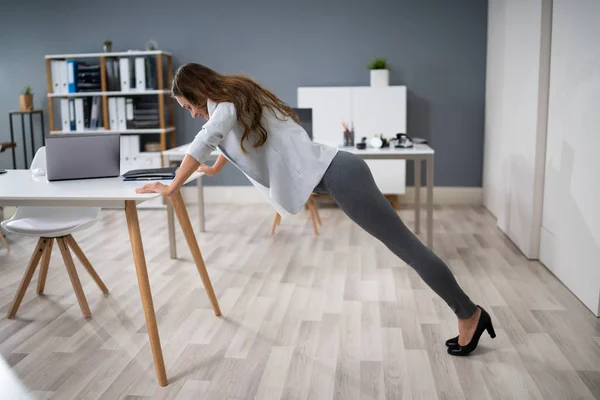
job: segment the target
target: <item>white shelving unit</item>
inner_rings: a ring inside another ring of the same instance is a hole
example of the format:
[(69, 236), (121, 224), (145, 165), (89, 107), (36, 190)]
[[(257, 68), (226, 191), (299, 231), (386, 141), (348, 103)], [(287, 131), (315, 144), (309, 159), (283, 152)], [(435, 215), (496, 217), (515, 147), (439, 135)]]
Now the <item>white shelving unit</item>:
[(81, 131), (64, 131), (62, 130), (50, 131), (50, 134), (55, 135), (59, 135), (95, 133), (116, 133), (133, 135), (134, 134), (153, 134), (170, 133), (175, 131), (175, 127), (171, 127), (163, 129), (132, 129), (120, 130), (92, 129), (88, 129)]
[[(165, 86), (165, 79), (168, 86), (172, 80), (172, 57), (171, 53), (159, 50), (153, 51), (129, 51), (123, 52), (89, 53), (55, 54), (45, 56), (48, 96), (49, 125), (51, 135), (89, 134), (96, 133), (118, 133), (130, 137), (134, 135), (159, 135), (161, 152), (139, 152), (139, 139), (137, 149), (132, 149), (130, 154), (121, 155), (122, 168), (132, 169), (153, 168), (164, 166), (162, 151), (176, 146), (176, 134), (174, 110), (174, 101), (170, 96), (170, 91)], [(135, 96), (158, 96), (159, 127), (146, 129), (117, 129), (110, 125), (108, 99), (112, 97), (132, 97)], [(108, 90), (108, 83), (107, 64), (112, 60), (125, 57), (155, 57), (156, 63), (156, 89), (142, 90)], [(97, 117), (102, 126), (98, 129), (70, 130), (64, 130), (62, 126), (55, 126), (54, 102), (59, 102), (64, 98), (100, 97), (102, 114)], [(96, 60), (100, 67), (100, 91), (67, 93), (54, 93), (53, 73), (63, 79), (68, 72), (61, 71), (59, 76), (53, 69), (53, 65), (65, 65), (55, 61), (69, 61), (67, 60), (84, 61), (91, 61)], [(156, 201), (146, 202), (139, 206), (143, 208), (165, 208), (163, 199), (159, 197)]]
[(112, 97), (115, 96), (129, 96), (152, 95), (167, 95), (171, 92), (168, 90), (146, 90), (142, 91), (123, 91), (91, 92), (65, 93), (52, 93), (48, 94), (48, 97), (53, 98), (81, 97), (102, 96), (107, 95)]

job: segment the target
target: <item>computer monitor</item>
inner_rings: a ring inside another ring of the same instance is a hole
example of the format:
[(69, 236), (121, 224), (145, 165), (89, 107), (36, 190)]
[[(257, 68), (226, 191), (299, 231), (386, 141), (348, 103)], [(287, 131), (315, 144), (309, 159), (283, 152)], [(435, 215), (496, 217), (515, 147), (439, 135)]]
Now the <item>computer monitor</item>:
[(304, 128), (308, 135), (311, 140), (313, 139), (312, 122), (312, 108), (292, 108), (297, 114), (300, 120), (300, 125)]

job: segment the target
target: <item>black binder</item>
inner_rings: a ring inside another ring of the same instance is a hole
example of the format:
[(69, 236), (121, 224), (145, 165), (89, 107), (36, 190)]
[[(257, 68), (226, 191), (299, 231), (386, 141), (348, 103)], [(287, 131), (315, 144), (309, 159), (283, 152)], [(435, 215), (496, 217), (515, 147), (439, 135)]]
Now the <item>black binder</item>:
[(178, 167), (165, 167), (167, 168), (147, 169), (140, 169), (128, 171), (122, 175), (127, 180), (166, 180), (174, 178)]

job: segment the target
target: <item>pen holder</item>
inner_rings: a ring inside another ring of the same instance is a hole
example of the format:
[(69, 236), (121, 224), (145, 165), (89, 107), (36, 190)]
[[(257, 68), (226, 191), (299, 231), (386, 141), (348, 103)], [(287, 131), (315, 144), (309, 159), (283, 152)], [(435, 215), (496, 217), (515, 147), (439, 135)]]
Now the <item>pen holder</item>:
[(343, 143), (344, 147), (349, 147), (347, 146), (353, 147), (354, 145), (354, 131), (344, 130), (343, 135), (344, 133)]

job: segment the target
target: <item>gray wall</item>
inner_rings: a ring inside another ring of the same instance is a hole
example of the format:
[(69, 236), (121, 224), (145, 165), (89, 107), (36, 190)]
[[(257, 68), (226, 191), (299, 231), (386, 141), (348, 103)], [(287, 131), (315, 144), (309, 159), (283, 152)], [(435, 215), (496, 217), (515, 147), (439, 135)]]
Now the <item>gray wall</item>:
[[(336, 0), (284, 1), (280, 0), (234, 1), (131, 0), (79, 1), (26, 1), (4, 0), (0, 6), (0, 79), (3, 91), (0, 95), (0, 141), (9, 138), (7, 110), (18, 108), (18, 93), (29, 83), (35, 92), (35, 106), (47, 109), (44, 54), (100, 51), (104, 39), (110, 38), (116, 51), (143, 47), (149, 38), (155, 39), (161, 48), (174, 53), (174, 66), (191, 61), (203, 63), (223, 73), (246, 73), (260, 81), (292, 106), (296, 105), (297, 86), (333, 85), (369, 85), (369, 73), (365, 66), (373, 56), (386, 56), (391, 67), (390, 84), (408, 86), (408, 131), (414, 136), (428, 138), (436, 151), (435, 179), (438, 186), (482, 186), (482, 173), (487, 7), (486, 0)], [(204, 121), (193, 119), (177, 108), (178, 143), (190, 142)], [(207, 184), (243, 185), (249, 182), (229, 165), (219, 176), (207, 179)], [(3, 152), (0, 156), (0, 167), (11, 167), (11, 156)], [(412, 166), (407, 181), (412, 184)]]

